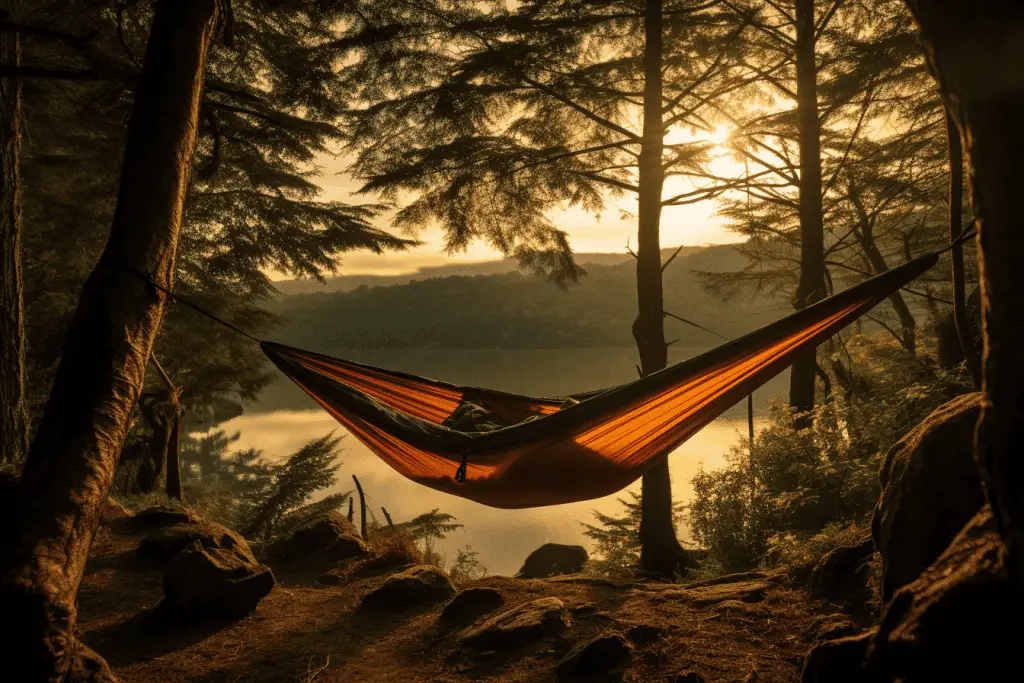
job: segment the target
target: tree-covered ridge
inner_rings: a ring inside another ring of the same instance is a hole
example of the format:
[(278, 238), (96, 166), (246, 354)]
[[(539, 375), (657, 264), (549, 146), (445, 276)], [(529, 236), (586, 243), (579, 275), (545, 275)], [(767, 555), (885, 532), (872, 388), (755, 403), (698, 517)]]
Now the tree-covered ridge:
[[(274, 335), (289, 344), (325, 350), (349, 348), (576, 348), (633, 345), (630, 328), (636, 306), (634, 261), (628, 259), (619, 265), (586, 265), (587, 274), (564, 291), (541, 279), (519, 273), (431, 278), (394, 286), (360, 287), (352, 291), (286, 296), (276, 302), (272, 310), (287, 322)], [(711, 247), (681, 256), (665, 270), (666, 309), (731, 338), (747, 332), (785, 313), (774, 301), (740, 296), (726, 303), (704, 289), (701, 271), (738, 269), (744, 262), (731, 246)], [(674, 319), (667, 319), (668, 336), (684, 346), (713, 346), (721, 342), (715, 336)]]

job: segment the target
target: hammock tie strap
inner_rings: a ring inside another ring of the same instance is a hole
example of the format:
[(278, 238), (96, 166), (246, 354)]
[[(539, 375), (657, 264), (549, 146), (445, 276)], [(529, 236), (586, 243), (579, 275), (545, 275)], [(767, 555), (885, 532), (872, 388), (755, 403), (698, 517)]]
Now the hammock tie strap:
[(155, 298), (161, 292), (175, 301), (188, 307), (228, 329), (259, 344), (261, 340), (199, 306), (176, 294), (170, 290), (160, 285), (149, 275), (144, 272), (120, 263), (122, 269), (138, 278), (148, 285)]

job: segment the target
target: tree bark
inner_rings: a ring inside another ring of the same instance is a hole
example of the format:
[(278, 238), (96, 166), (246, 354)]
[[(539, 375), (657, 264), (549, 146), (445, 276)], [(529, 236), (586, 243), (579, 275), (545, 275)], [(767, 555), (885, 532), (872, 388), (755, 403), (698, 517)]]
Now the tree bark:
[[(25, 391), (24, 309), (23, 305), (22, 272), (20, 172), (21, 80), (16, 77), (2, 77), (0, 81), (0, 360), (0, 463), (8, 462), (20, 466), (28, 447), (28, 415)], [(20, 37), (15, 31), (0, 31), (0, 62), (18, 66), (21, 61)]]
[(76, 598), (88, 554), (112, 480), (163, 311), (165, 301), (130, 270), (151, 275), (161, 286), (170, 287), (185, 195), (195, 143), (207, 50), (217, 25), (218, 0), (161, 0), (156, 6), (142, 72), (129, 121), (117, 203), (108, 242), (98, 264), (86, 282), (68, 333), (53, 387), (16, 493), (18, 516), (11, 519), (0, 561), (0, 600), (4, 613), (0, 636), (0, 661), (26, 681), (62, 682), (75, 655)]
[(1024, 30), (1024, 3), (1001, 0), (976, 0), (970, 3), (947, 0), (907, 0), (921, 25), (926, 52), (950, 111), (964, 140), (970, 180), (971, 196), (979, 237), (979, 271), (981, 275), (983, 339), (983, 406), (976, 434), (975, 453), (986, 495), (1006, 545), (1009, 575), (1024, 589), (1024, 459), (1020, 456), (1024, 437), (1024, 293), (1024, 278), (1020, 277), (1024, 256), (1020, 207), (1019, 166), (1024, 154), (1024, 95), (1019, 74), (1024, 73), (1024, 55), (1018, 39)]
[[(795, 53), (797, 84), (797, 109), (799, 132), (799, 212), (801, 248), (799, 280), (793, 307), (799, 310), (821, 299), (824, 291), (824, 246), (820, 128), (817, 101), (817, 79), (814, 0), (796, 0), (795, 6), (796, 48)], [(813, 409), (815, 397), (816, 349), (809, 349), (797, 356), (792, 366), (790, 382), (790, 405), (800, 413)], [(803, 419), (798, 422), (805, 425), (807, 420)]]
[[(953, 314), (955, 327), (964, 358), (976, 389), (982, 389), (982, 363), (972, 333), (972, 324), (967, 311), (965, 285), (965, 268), (962, 244), (951, 249), (952, 276)], [(950, 242), (954, 242), (962, 235), (963, 173), (963, 150), (959, 131), (951, 114), (947, 110), (946, 123), (950, 171), (948, 208)]]
[[(638, 169), (638, 223), (637, 274), (638, 315), (633, 325), (633, 334), (637, 344), (641, 363), (641, 375), (647, 375), (664, 368), (667, 363), (667, 345), (664, 338), (663, 286), (660, 247), (660, 221), (664, 178), (663, 153), (665, 130), (662, 115), (662, 0), (647, 0), (645, 4), (645, 44), (643, 60), (645, 75), (642, 141)], [(673, 510), (670, 475), (667, 458), (662, 458), (642, 477), (642, 496), (640, 533), (642, 567), (669, 576), (685, 572), (692, 563), (677, 539)]]

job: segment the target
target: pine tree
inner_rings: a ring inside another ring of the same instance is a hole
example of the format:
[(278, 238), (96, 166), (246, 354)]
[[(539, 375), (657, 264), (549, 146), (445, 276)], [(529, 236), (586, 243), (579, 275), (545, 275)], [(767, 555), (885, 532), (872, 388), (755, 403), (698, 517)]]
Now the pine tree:
[[(471, 5), (384, 3), (360, 3), (345, 38), (333, 46), (345, 61), (344, 75), (358, 97), (349, 115), (355, 174), (366, 182), (362, 190), (399, 204), (395, 224), (413, 230), (436, 221), (445, 231), (448, 249), (459, 250), (479, 238), (554, 280), (573, 280), (581, 273), (568, 254), (568, 236), (549, 222), (547, 211), (571, 204), (597, 214), (616, 196), (637, 198), (637, 317), (633, 327), (643, 375), (662, 369), (667, 361), (663, 306), (660, 225), (662, 207), (688, 204), (717, 192), (709, 185), (674, 193), (665, 191), (666, 179), (677, 180), (693, 173), (706, 178), (700, 163), (714, 144), (703, 138), (677, 144), (666, 140), (672, 132), (691, 127), (710, 133), (716, 116), (707, 102), (750, 83), (749, 77), (734, 77), (732, 51), (741, 35), (728, 12), (691, 0), (640, 0), (600, 3), (572, 1), (523, 3), (510, 10), (501, 2)], [(644, 565), (667, 574), (683, 571), (691, 564), (675, 536), (667, 462), (661, 461), (644, 476)]]
[[(829, 294), (943, 244), (946, 218), (937, 208), (945, 203), (947, 169), (941, 105), (926, 74), (909, 15), (897, 0), (824, 7), (818, 21), (817, 82), (820, 129), (817, 157), (821, 178), (822, 217), (821, 292)], [(712, 285), (726, 291), (746, 286), (801, 301), (807, 282), (793, 276), (794, 264), (802, 264), (806, 213), (797, 157), (803, 154), (795, 94), (796, 71), (786, 68), (764, 75), (768, 109), (744, 117), (737, 106), (731, 115), (737, 128), (731, 137), (736, 154), (749, 163), (747, 181), (736, 184), (744, 190), (723, 198), (723, 215), (730, 219), (732, 227), (749, 239), (741, 248), (751, 265), (740, 274), (710, 275)], [(915, 307), (905, 291), (891, 295), (888, 305), (867, 316), (884, 328), (911, 354), (917, 350)], [(767, 43), (779, 44), (777, 62), (782, 64), (795, 47), (785, 48), (783, 37), (770, 36)], [(793, 387), (806, 399), (809, 379), (794, 369)], [(933, 274), (922, 279), (925, 287), (948, 288), (945, 278)], [(795, 18), (780, 5), (770, 14)], [(806, 408), (806, 401), (790, 401), (798, 409)], [(815, 363), (811, 370), (825, 376)]]
[[(335, 124), (347, 100), (330, 66), (316, 59), (316, 46), (333, 36), (339, 12), (334, 3), (272, 3), (256, 0), (232, 2), (232, 45), (213, 46), (201, 108), (200, 132), (179, 251), (175, 290), (238, 326), (262, 334), (276, 322), (262, 307), (274, 292), (268, 271), (313, 278), (335, 271), (338, 256), (351, 249), (385, 250), (408, 244), (371, 225), (379, 207), (350, 205), (322, 196), (316, 180), (342, 140)], [(25, 76), (25, 117), (32, 134), (24, 153), (26, 298), (32, 404), (41, 406), (60, 355), (60, 345), (77, 292), (102, 249), (112, 213), (123, 127), (138, 75), (138, 64), (153, 11), (152, 3), (78, 3), (66, 0), (39, 3), (21, 20), (65, 36), (60, 40), (31, 33), (26, 39), (25, 64), (52, 76)], [(170, 307), (156, 349), (168, 372), (183, 389), (182, 399), (191, 420), (209, 423), (232, 416), (270, 380), (262, 357), (251, 343), (178, 306)], [(158, 375), (149, 373), (149, 384), (159, 386)]]
[(141, 392), (144, 372), (163, 313), (163, 302), (129, 272), (129, 268), (151, 273), (165, 285), (170, 285), (196, 136), (207, 52), (217, 28), (220, 8), (214, 0), (165, 1), (158, 3), (130, 115), (116, 209), (108, 242), (99, 263), (84, 286), (38, 432), (32, 442), (15, 494), (18, 517), (0, 556), (0, 597), (6, 616), (0, 636), (0, 653), (26, 680), (64, 681), (82, 644), (76, 644), (77, 593), (135, 404)]
[(281, 531), (282, 524), (289, 516), (293, 516), (292, 523), (283, 525), (288, 528), (295, 527), (297, 517), (304, 518), (324, 507), (331, 512), (345, 501), (345, 496), (332, 496), (326, 505), (319, 505), (313, 512), (309, 508), (311, 496), (317, 492), (329, 488), (336, 482), (338, 448), (341, 438), (329, 435), (310, 441), (280, 464), (272, 467), (271, 472), (272, 477), (264, 491), (257, 492), (249, 502), (250, 508), (244, 515), (247, 521), (240, 530), (245, 536), (266, 539)]

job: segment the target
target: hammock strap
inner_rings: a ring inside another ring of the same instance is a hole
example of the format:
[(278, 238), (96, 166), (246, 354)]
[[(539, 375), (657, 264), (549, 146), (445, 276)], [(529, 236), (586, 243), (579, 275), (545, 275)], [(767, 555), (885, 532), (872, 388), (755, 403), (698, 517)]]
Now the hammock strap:
[(137, 277), (155, 290), (161, 292), (177, 302), (182, 304), (190, 308), (225, 327), (259, 344), (262, 343), (260, 339), (242, 330), (233, 324), (204, 309), (171, 291), (154, 281), (152, 277), (144, 272), (122, 264), (121, 268)]

